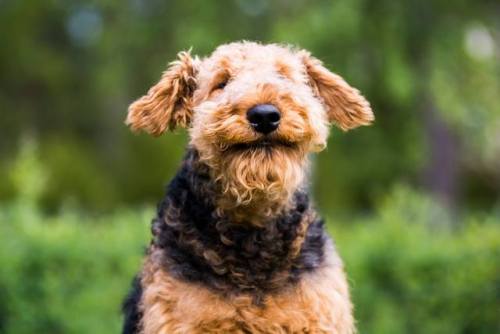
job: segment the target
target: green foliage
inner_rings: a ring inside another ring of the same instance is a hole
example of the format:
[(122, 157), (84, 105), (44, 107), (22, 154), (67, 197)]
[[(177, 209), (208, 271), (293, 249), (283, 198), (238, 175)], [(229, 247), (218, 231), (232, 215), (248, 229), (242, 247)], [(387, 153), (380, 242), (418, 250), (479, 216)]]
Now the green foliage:
[[(497, 203), (500, 190), (498, 130), (500, 126), (498, 39), (498, 12), (494, 1), (455, 1), (435, 0), (426, 2), (382, 0), (288, 1), (245, 0), (223, 1), (170, 1), (118, 0), (67, 1), (4, 0), (0, 2), (0, 45), (8, 45), (0, 50), (0, 159), (11, 162), (24, 132), (36, 133), (40, 144), (40, 157), (50, 170), (46, 190), (40, 197), (44, 209), (54, 210), (69, 198), (80, 206), (94, 211), (110, 210), (125, 203), (137, 204), (157, 198), (161, 191), (159, 183), (172, 177), (186, 139), (170, 135), (158, 139), (131, 135), (123, 123), (128, 105), (152, 85), (178, 51), (192, 48), (194, 54), (205, 56), (221, 43), (244, 39), (294, 44), (308, 49), (363, 93), (372, 104), (376, 117), (375, 125), (347, 135), (334, 131), (328, 149), (317, 158), (315, 195), (324, 211), (348, 213), (373, 209), (376, 199), (386, 193), (387, 187), (401, 182), (419, 185), (426, 177), (426, 167), (434, 156), (440, 156), (439, 136), (431, 138), (436, 120), (442, 120), (459, 143), (454, 150), (460, 158), (450, 162), (461, 170), (457, 198), (482, 209), (489, 209)], [(0, 182), (0, 198), (11, 199), (16, 195), (10, 182)], [(1, 162), (0, 174), (8, 168)]]
[(120, 326), (120, 303), (124, 296), (135, 272), (139, 266), (144, 247), (147, 243), (148, 227), (146, 223), (152, 214), (152, 210), (136, 211), (122, 210), (118, 213), (99, 218), (85, 217), (69, 210), (56, 217), (41, 217), (37, 211), (29, 222), (24, 220), (26, 207), (13, 205), (0, 209), (0, 232), (2, 239), (0, 250), (0, 333), (118, 333)]
[(330, 227), (346, 264), (348, 274), (351, 280), (352, 292), (360, 333), (495, 333), (499, 327), (498, 309), (500, 305), (500, 227), (498, 217), (478, 219), (470, 218), (460, 229), (452, 230), (446, 227), (446, 214), (431, 201), (404, 189), (399, 189), (379, 208), (377, 216), (357, 221), (352, 226)]
[(40, 161), (38, 155), (37, 143), (31, 138), (25, 138), (22, 144), (17, 157), (10, 169), (10, 180), (12, 183), (18, 201), (23, 205), (36, 205), (42, 195), (47, 179), (46, 170)]
[[(345, 261), (351, 284), (360, 333), (494, 333), (500, 324), (498, 319), (500, 275), (500, 227), (496, 218), (472, 219), (460, 229), (450, 230), (445, 224), (433, 225), (432, 221), (450, 218), (431, 201), (404, 188), (400, 188), (382, 203), (376, 215), (343, 225), (331, 219), (329, 227)], [(0, 299), (0, 333), (117, 333), (120, 326), (120, 304), (127, 291), (132, 277), (139, 267), (143, 249), (149, 238), (148, 222), (153, 214), (152, 209), (135, 211), (125, 210), (97, 218), (83, 215), (72, 210), (64, 210), (57, 216), (44, 216), (32, 206), (31, 219), (25, 220), (28, 207), (12, 204), (0, 208)]]

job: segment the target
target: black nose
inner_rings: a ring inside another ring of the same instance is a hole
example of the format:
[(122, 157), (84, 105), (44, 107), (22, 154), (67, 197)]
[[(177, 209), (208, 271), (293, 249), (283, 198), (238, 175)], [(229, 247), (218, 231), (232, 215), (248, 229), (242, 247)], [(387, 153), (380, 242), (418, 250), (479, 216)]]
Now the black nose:
[(247, 118), (251, 125), (256, 131), (261, 133), (266, 134), (270, 133), (278, 128), (281, 116), (277, 108), (270, 104), (261, 104), (253, 107), (248, 110), (247, 114)]

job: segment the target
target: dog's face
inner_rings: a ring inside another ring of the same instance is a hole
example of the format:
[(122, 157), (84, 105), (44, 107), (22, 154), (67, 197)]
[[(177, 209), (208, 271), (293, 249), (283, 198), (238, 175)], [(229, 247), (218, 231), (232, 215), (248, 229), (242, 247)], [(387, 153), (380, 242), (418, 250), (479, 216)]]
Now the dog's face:
[(302, 183), (308, 153), (322, 150), (326, 145), (329, 124), (333, 123), (345, 130), (370, 123), (374, 118), (368, 102), (339, 76), (328, 71), (321, 63), (307, 52), (280, 46), (242, 42), (224, 45), (217, 48), (211, 56), (203, 59), (193, 58), (187, 53), (179, 53), (179, 60), (172, 63), (159, 82), (143, 97), (130, 106), (127, 122), (134, 130), (140, 129), (156, 135), (179, 126), (189, 127), (192, 146), (198, 150), (201, 160), (209, 166), (214, 179), (221, 187), (223, 206), (239, 205), (255, 207), (266, 201), (266, 206), (271, 212), (277, 206), (269, 203), (283, 203)]

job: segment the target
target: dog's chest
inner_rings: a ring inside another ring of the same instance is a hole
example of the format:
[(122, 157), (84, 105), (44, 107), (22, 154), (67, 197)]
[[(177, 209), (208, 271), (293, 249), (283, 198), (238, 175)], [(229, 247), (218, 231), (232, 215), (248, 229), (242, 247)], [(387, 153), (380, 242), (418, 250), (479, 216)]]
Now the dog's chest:
[(143, 314), (142, 334), (199, 333), (353, 333), (353, 324), (347, 284), (341, 264), (335, 264), (328, 260), (326, 266), (302, 278), (298, 284), (274, 295), (267, 295), (261, 305), (255, 306), (250, 295), (241, 295), (237, 297), (225, 298), (210, 291), (204, 287), (177, 280), (162, 270), (156, 270), (143, 278), (144, 289), (141, 304)]

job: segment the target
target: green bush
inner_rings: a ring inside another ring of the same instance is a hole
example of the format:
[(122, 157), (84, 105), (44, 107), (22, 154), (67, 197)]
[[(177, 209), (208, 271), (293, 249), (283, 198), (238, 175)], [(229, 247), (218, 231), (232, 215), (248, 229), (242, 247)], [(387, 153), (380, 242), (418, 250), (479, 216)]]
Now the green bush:
[[(465, 221), (462, 227), (452, 230), (444, 222), (450, 219), (430, 201), (404, 189), (398, 191), (380, 206), (379, 212), (374, 216), (348, 224), (335, 222), (331, 218), (329, 227), (334, 235), (340, 252), (346, 262), (360, 333), (496, 333), (500, 324), (498, 319), (500, 275), (500, 228), (495, 217)], [(0, 301), (0, 333), (118, 333), (121, 324), (120, 304), (128, 289), (131, 278), (139, 267), (144, 248), (149, 240), (149, 222), (154, 210), (122, 211), (102, 217), (83, 216), (70, 209), (61, 211), (57, 216), (47, 217), (23, 200), (0, 208)]]
[(344, 259), (349, 277), (360, 333), (437, 333), (497, 333), (500, 328), (499, 312), (500, 308), (500, 222), (499, 217), (466, 220), (461, 227), (450, 230), (450, 217), (430, 200), (418, 196), (404, 189), (398, 189), (381, 207), (375, 218), (363, 219), (350, 226), (341, 228), (331, 227), (340, 252)]
[[(127, 290), (132, 277), (139, 266), (144, 247), (147, 243), (148, 228), (144, 223), (149, 220), (142, 211), (134, 212), (125, 212), (98, 219), (84, 217), (68, 212), (53, 218), (42, 218), (35, 212), (26, 212), (24, 206), (13, 205), (1, 210), (0, 279), (0, 333), (118, 333), (120, 326), (120, 304)], [(146, 216), (153, 214), (150, 209)]]

